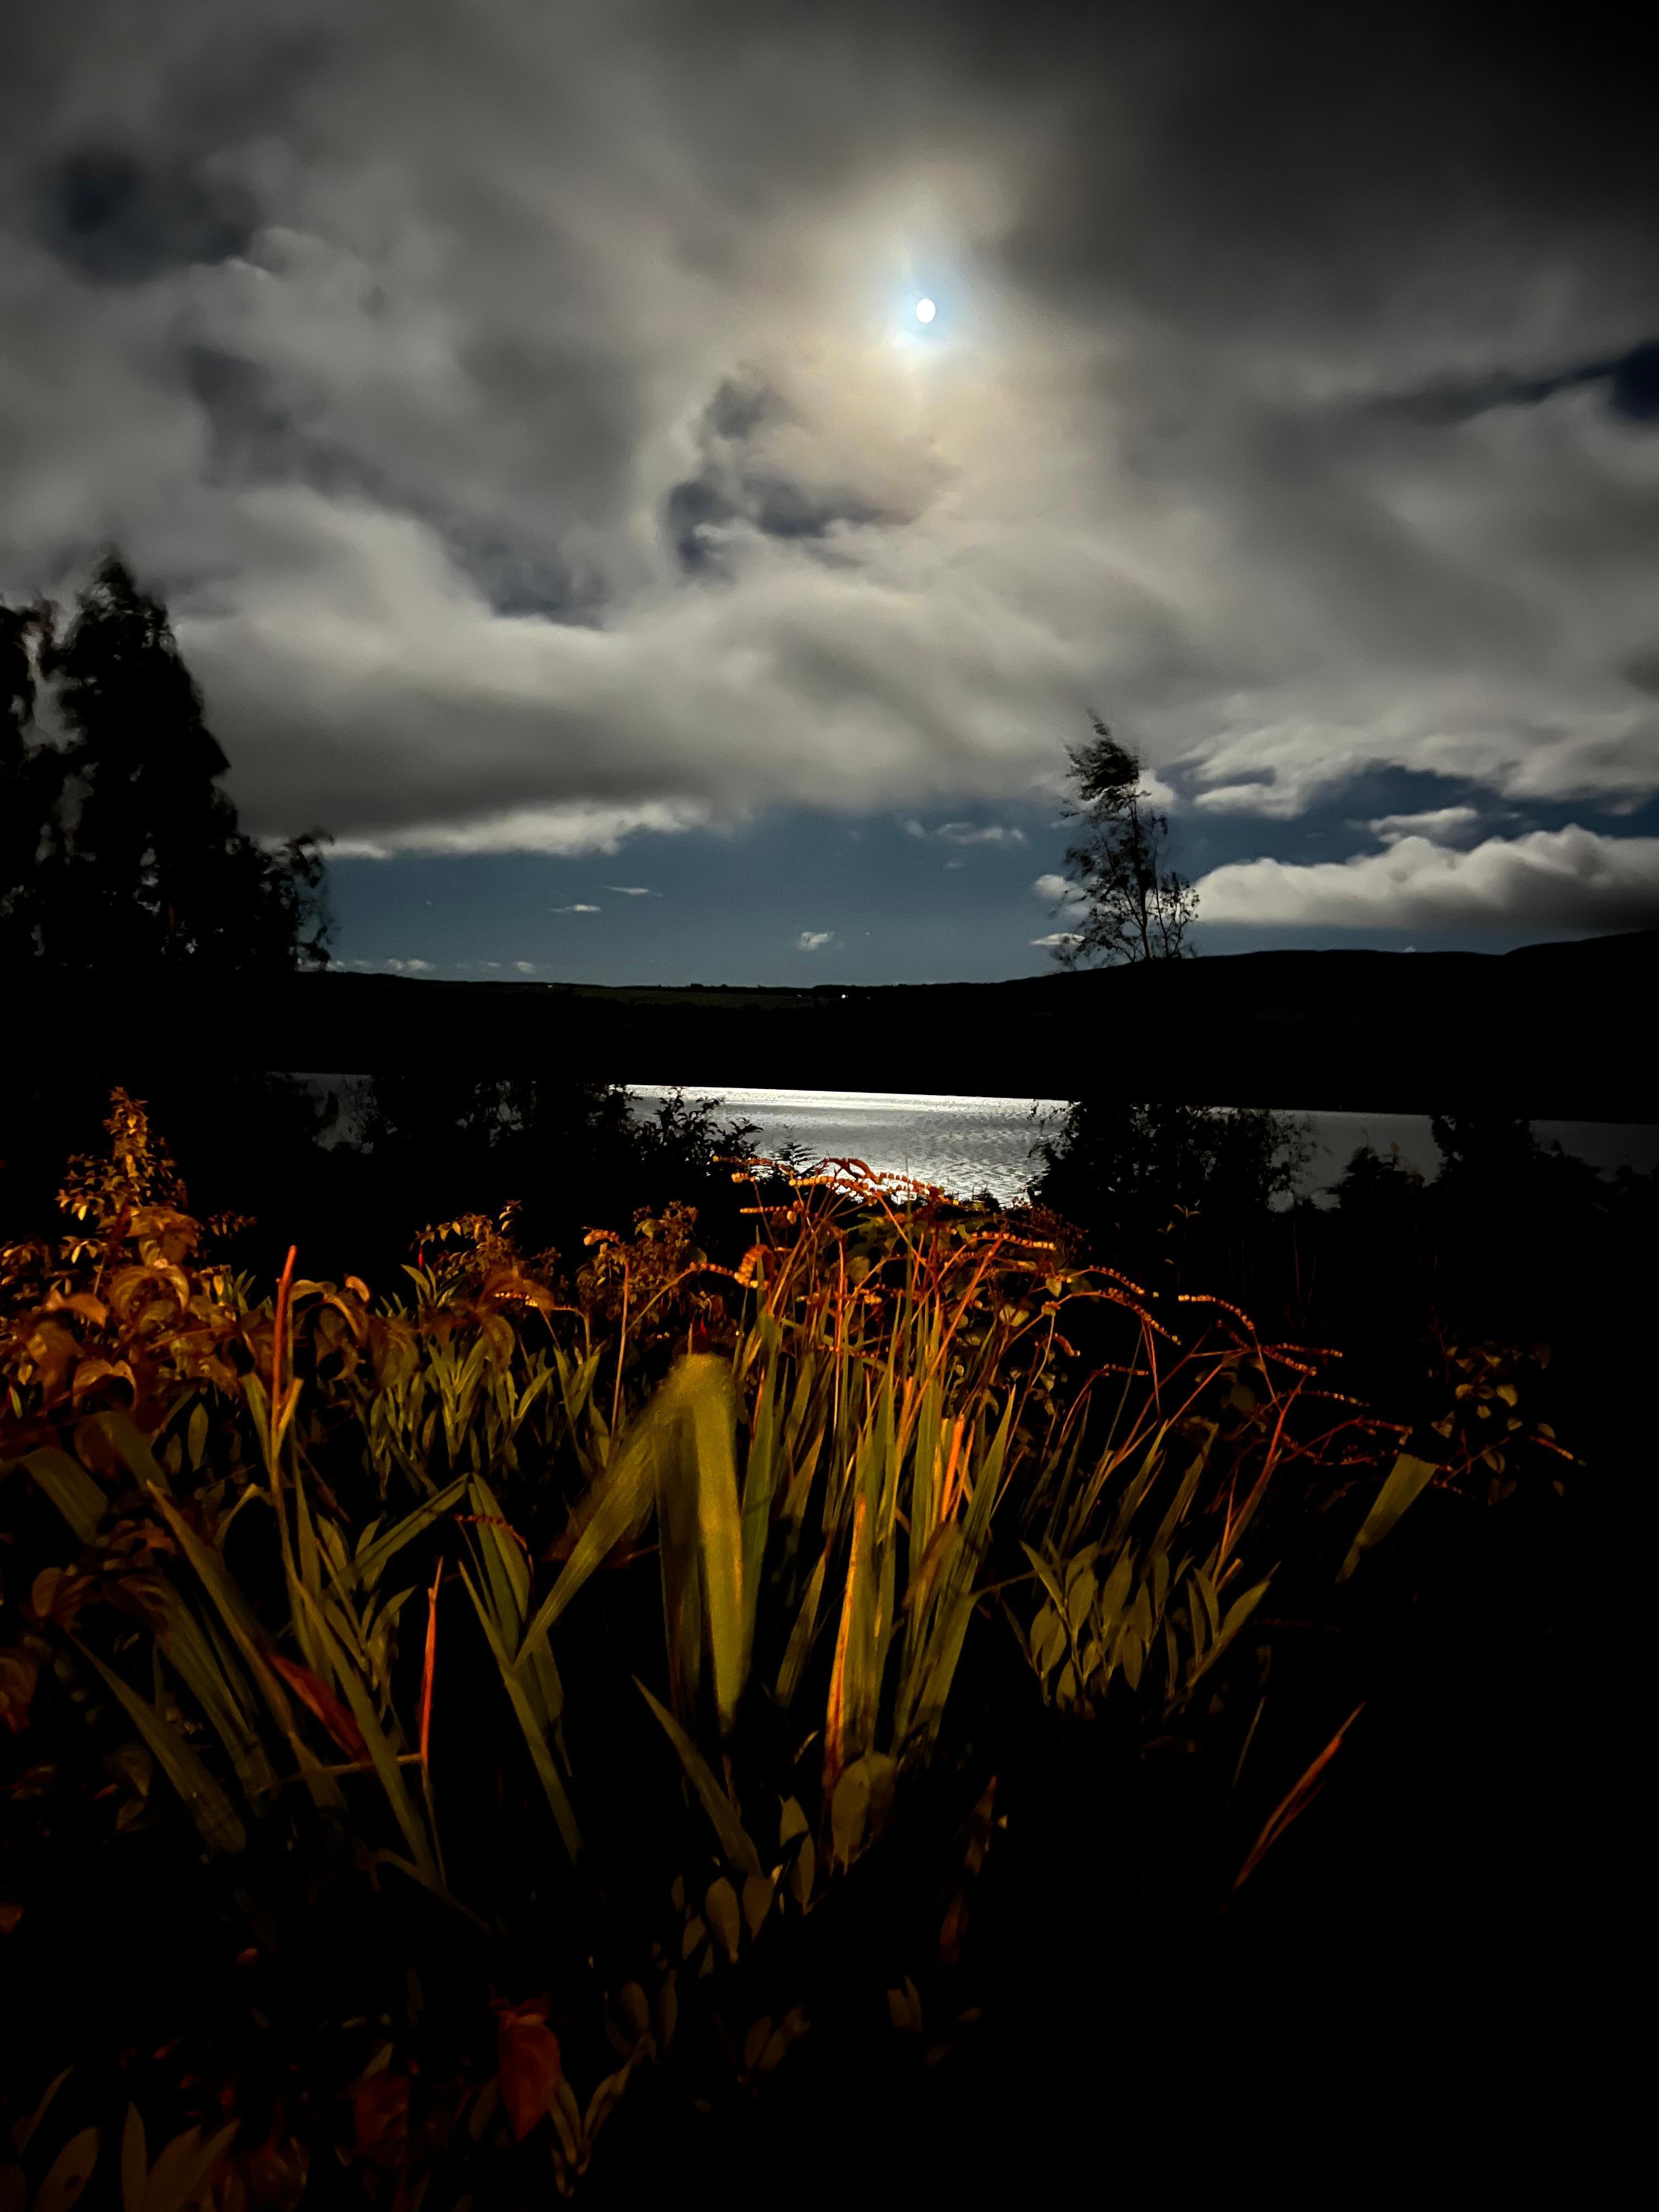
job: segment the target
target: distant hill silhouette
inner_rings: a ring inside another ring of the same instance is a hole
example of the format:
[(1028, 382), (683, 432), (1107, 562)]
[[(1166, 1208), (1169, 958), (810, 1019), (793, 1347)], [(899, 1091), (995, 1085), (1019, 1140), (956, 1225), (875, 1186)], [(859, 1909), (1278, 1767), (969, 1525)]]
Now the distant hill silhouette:
[(139, 1058), (362, 1074), (442, 1065), (485, 1073), (541, 1068), (617, 1081), (1070, 1097), (1089, 1092), (1193, 1103), (1421, 1113), (1484, 1107), (1541, 1118), (1659, 1119), (1653, 1032), (1659, 999), (1659, 931), (1527, 947), (1510, 952), (1269, 951), (979, 984), (789, 988), (602, 987), (447, 981), (333, 972), (274, 980), (244, 995), (228, 1020), (222, 1006), (192, 1000), (161, 1021), (154, 1006), (101, 1004), (70, 1049), (82, 1066)]

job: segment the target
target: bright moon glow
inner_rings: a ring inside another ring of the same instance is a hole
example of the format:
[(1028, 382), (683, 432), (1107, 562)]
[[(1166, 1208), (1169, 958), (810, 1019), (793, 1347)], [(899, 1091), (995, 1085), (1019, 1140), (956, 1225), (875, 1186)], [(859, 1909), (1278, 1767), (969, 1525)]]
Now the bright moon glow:
[(935, 301), (928, 298), (924, 298), (917, 301), (915, 312), (918, 321), (925, 325), (932, 322), (937, 312)]

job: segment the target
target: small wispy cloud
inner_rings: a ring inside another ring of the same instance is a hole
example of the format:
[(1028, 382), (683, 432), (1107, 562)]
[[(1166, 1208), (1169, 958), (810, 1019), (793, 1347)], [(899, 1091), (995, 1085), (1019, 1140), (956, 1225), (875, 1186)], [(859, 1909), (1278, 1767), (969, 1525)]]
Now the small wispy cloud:
[(1080, 886), (1059, 872), (1047, 872), (1038, 877), (1031, 887), (1036, 896), (1052, 906), (1075, 908), (1085, 903)]
[(345, 834), (331, 846), (331, 859), (387, 860), (400, 850), (436, 854), (481, 854), (528, 851), (562, 859), (599, 854), (614, 858), (624, 840), (641, 832), (674, 833), (698, 828), (708, 819), (708, 807), (697, 802), (647, 799), (614, 804), (579, 797), (548, 805), (521, 805), (462, 822), (446, 818), (400, 825), (392, 835)]
[(1308, 802), (1307, 789), (1295, 780), (1255, 781), (1216, 786), (1195, 792), (1191, 804), (1206, 812), (1252, 814), (1272, 819), (1290, 820), (1305, 811)]
[(617, 895), (632, 897), (648, 897), (660, 895), (648, 887), (630, 885), (627, 886), (610, 884), (605, 887)]
[[(421, 958), (403, 959), (390, 957), (380, 964), (394, 972), (418, 974), (433, 972), (434, 963)], [(359, 964), (371, 966), (376, 963), (363, 963)]]
[(933, 838), (957, 847), (981, 846), (1004, 848), (1023, 846), (1027, 841), (1024, 831), (1017, 826), (1000, 824), (976, 824), (963, 821), (948, 821), (931, 830), (916, 817), (908, 817), (903, 823), (905, 834), (917, 839)]
[(1421, 836), (1438, 843), (1449, 843), (1468, 832), (1480, 818), (1480, 810), (1471, 805), (1459, 805), (1414, 813), (1393, 814), (1370, 819), (1364, 826), (1384, 844), (1391, 847), (1405, 838)]
[(1060, 931), (1049, 933), (1030, 940), (1032, 945), (1051, 950), (1079, 943), (1081, 939), (1078, 933)]
[(799, 933), (796, 941), (796, 950), (808, 953), (816, 952), (832, 941), (834, 933), (830, 931), (814, 931), (803, 929)]
[(538, 972), (538, 963), (527, 960), (520, 959), (514, 962), (514, 965), (517, 971), (523, 974), (534, 974)]
[(590, 914), (600, 912), (601, 908), (597, 903), (579, 902), (550, 909), (553, 914)]

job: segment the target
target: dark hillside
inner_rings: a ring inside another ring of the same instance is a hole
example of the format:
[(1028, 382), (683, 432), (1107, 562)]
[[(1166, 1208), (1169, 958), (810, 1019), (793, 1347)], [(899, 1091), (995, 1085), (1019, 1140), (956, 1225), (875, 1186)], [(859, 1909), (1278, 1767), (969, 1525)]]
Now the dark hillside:
[(1353, 951), (1260, 952), (1132, 969), (1047, 974), (998, 984), (788, 988), (664, 988), (440, 981), (329, 972), (259, 986), (232, 1010), (182, 1006), (172, 1020), (108, 1001), (76, 1025), (82, 1064), (152, 1056), (251, 1066), (369, 1073), (429, 1067), (435, 1054), (474, 1070), (570, 1070), (591, 1079), (1066, 1096), (1086, 1092), (1210, 1104), (1267, 1102), (1324, 1109), (1430, 1113), (1487, 1106), (1540, 1118), (1651, 1119), (1659, 1109), (1649, 1033), (1659, 994), (1659, 932), (1528, 947), (1505, 955)]

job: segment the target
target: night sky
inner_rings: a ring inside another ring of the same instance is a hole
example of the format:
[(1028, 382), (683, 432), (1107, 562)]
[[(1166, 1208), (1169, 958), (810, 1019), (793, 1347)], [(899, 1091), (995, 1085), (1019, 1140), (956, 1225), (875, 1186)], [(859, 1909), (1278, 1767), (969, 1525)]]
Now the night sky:
[(1272, 944), (1491, 947), (1659, 921), (1659, 49), (1601, 16), (1408, 6), (819, 4), (436, 0), (63, 0), (9, 21), (0, 102), (0, 592), (64, 600), (109, 542), (168, 603), (255, 831), (330, 830), (340, 960), (435, 974), (732, 982), (1006, 976), (1042, 969), (1055, 932), (1064, 756), (1099, 712), (1149, 764), (1212, 952)]

